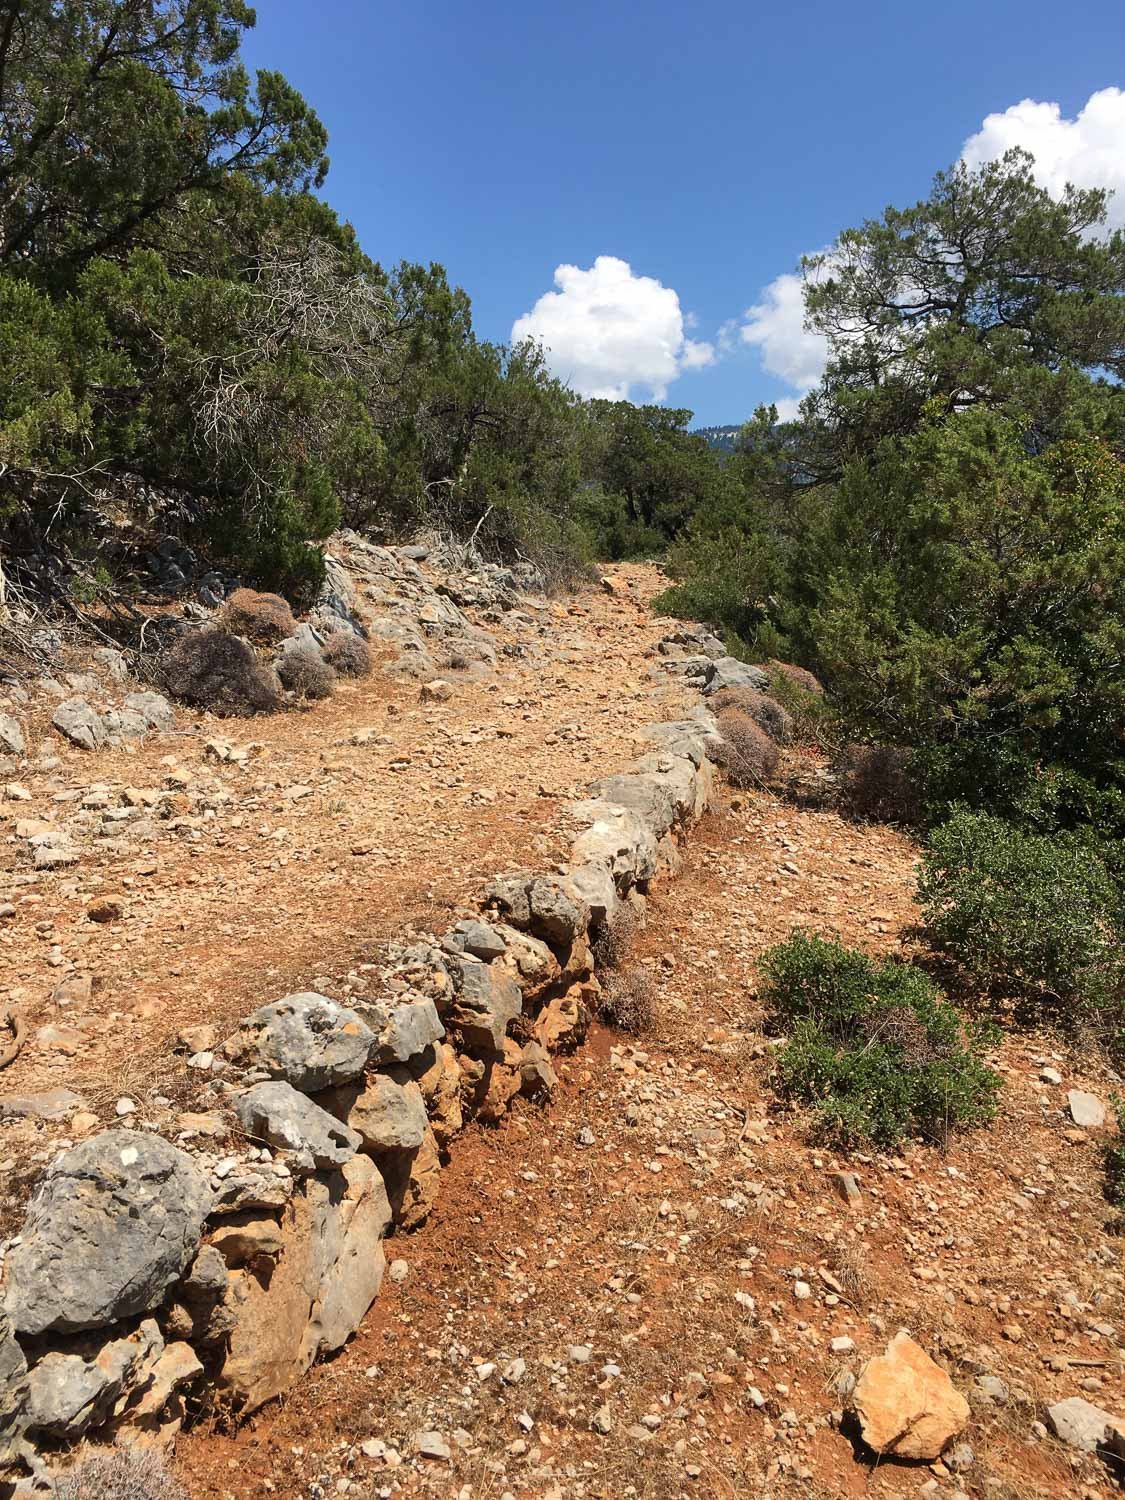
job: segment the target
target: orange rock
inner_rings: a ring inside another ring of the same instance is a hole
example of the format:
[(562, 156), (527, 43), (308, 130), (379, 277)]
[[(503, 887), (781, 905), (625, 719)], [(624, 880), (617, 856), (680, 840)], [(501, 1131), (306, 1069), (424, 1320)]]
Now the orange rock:
[(903, 1329), (893, 1338), (884, 1355), (872, 1359), (863, 1371), (853, 1393), (853, 1405), (860, 1422), (863, 1438), (877, 1453), (915, 1460), (935, 1460), (949, 1443), (961, 1433), (970, 1418), (970, 1408), (947, 1375)]

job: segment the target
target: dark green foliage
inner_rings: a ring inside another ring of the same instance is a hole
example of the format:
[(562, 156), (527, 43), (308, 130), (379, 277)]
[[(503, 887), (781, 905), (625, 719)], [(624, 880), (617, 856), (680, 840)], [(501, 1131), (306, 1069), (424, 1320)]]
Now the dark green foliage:
[(247, 642), (219, 628), (208, 627), (185, 633), (168, 654), (164, 664), (164, 679), (168, 692), (181, 700), (226, 716), (245, 716), (276, 711), (282, 704), (280, 686), (276, 674), (263, 665)]
[(1097, 1009), (1118, 1001), (1123, 981), (1117, 891), (1089, 836), (1062, 834), (1051, 837), (1027, 832), (996, 817), (961, 810), (932, 833), (922, 861), (918, 893), (929, 929), (972, 973), (988, 983), (1064, 1005), (1071, 1019), (1076, 1008)]
[(1111, 1100), (1117, 1127), (1117, 1135), (1107, 1146), (1105, 1152), (1105, 1187), (1106, 1195), (1111, 1204), (1120, 1209), (1125, 1209), (1125, 1098), (1115, 1095)]
[(909, 1135), (942, 1141), (952, 1129), (984, 1123), (994, 1115), (1000, 1079), (981, 1061), (978, 1042), (935, 984), (920, 969), (890, 961), (878, 964), (858, 950), (798, 932), (763, 956), (764, 998), (771, 1026), (788, 1037), (777, 1061), (779, 1084), (787, 1095), (813, 1107), (823, 1136), (846, 1146), (870, 1142), (889, 1147)]

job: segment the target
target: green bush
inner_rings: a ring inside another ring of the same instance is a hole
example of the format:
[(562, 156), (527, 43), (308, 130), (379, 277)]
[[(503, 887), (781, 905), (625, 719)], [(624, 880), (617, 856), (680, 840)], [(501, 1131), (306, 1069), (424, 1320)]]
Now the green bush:
[(869, 1141), (888, 1148), (909, 1135), (943, 1141), (952, 1129), (984, 1123), (993, 1117), (999, 1079), (979, 1058), (980, 1037), (973, 1035), (933, 981), (919, 969), (892, 961), (877, 965), (871, 958), (838, 942), (796, 932), (788, 941), (770, 950), (763, 958), (764, 991), (771, 1027), (788, 1035), (778, 1059), (778, 1076), (782, 1092), (815, 1108), (820, 1134), (844, 1147)]
[(1117, 1135), (1105, 1149), (1105, 1190), (1107, 1199), (1116, 1207), (1125, 1209), (1125, 1098), (1115, 1095), (1111, 1100), (1117, 1123)]
[(961, 809), (931, 835), (922, 864), (917, 890), (929, 930), (972, 974), (991, 985), (1007, 986), (1047, 1001), (1100, 1009), (1116, 999), (1122, 980), (1115, 884), (1088, 838), (1073, 834), (1044, 835), (1026, 832), (1000, 818)]

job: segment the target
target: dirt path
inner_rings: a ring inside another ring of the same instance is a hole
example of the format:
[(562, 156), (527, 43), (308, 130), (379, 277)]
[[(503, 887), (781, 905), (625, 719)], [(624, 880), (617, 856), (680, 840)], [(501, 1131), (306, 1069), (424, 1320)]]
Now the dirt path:
[[(1067, 1127), (1061, 1089), (1039, 1079), (1049, 1061), (1071, 1086), (1108, 1087), (1041, 1038), (1004, 1043), (998, 1061), (1006, 1076), (1002, 1117), (992, 1129), (958, 1141), (947, 1154), (919, 1147), (894, 1158), (860, 1155), (845, 1162), (809, 1145), (801, 1123), (775, 1105), (755, 991), (757, 955), (797, 924), (834, 929), (878, 952), (910, 947), (914, 846), (895, 831), (748, 795), (698, 828), (678, 883), (658, 892), (632, 959), (655, 979), (660, 1014), (653, 1033), (638, 1041), (601, 1031), (561, 1066), (562, 1089), (548, 1110), (523, 1105), (500, 1129), (472, 1128), (457, 1142), (437, 1209), (427, 1227), (387, 1246), (401, 1262), (354, 1342), (289, 1398), (234, 1437), (201, 1430), (180, 1445), (179, 1464), (198, 1497), (439, 1495), (465, 1500), (705, 1497), (970, 1496), (999, 1500), (1112, 1494), (1109, 1478), (1094, 1458), (1079, 1460), (1035, 1427), (1046, 1402), (1077, 1393), (1114, 1411), (1125, 1403), (1117, 1330), (1121, 1316), (1118, 1242), (1106, 1235), (1098, 1143)], [(975, 1406), (961, 1468), (862, 1464), (838, 1424), (848, 1377), (902, 1325), (946, 1363)], [(831, 1173), (845, 1166), (860, 1176), (862, 1204), (848, 1212)], [(414, 1440), (437, 1432), (451, 1458), (418, 1457)]]
[[(649, 719), (674, 716), (684, 697), (646, 654), (668, 627), (645, 607), (664, 581), (654, 567), (608, 569), (613, 592), (598, 590), (488, 623), (501, 648), (498, 672), (483, 681), (459, 680), (448, 702), (424, 704), (417, 683), (377, 676), (339, 686), (335, 698), (306, 711), (247, 721), (177, 719), (177, 732), (153, 737), (135, 752), (80, 752), (48, 730), (49, 704), (37, 716), (38, 748), (58, 758), (54, 769), (22, 774), (20, 800), (0, 798), (0, 830), (6, 823), (7, 877), (0, 871), (0, 900), (10, 898), (16, 912), (0, 924), (0, 996), (26, 1009), (33, 1039), (0, 1080), (5, 1094), (67, 1085), (107, 1120), (119, 1095), (191, 1081), (169, 1076), (168, 1041), (183, 1024), (229, 1023), (252, 1007), (294, 989), (333, 985), (332, 994), (363, 992), (363, 965), (386, 937), (415, 922), (437, 931), (444, 912), (471, 898), (496, 872), (525, 864), (541, 869), (563, 850), (559, 806), (638, 753), (633, 731)], [(26, 820), (49, 822), (88, 805), (93, 823), (137, 794), (163, 798), (156, 813), (142, 805), (117, 844), (92, 843), (76, 869), (32, 873), (29, 850), (14, 830)], [(259, 745), (245, 765), (214, 763), (205, 746), (215, 736)], [(121, 917), (106, 926), (89, 919), (91, 903), (107, 895), (119, 898)], [(76, 999), (52, 1000), (58, 985), (71, 974), (80, 979)], [(34, 1139), (46, 1148), (51, 1127), (39, 1127)]]

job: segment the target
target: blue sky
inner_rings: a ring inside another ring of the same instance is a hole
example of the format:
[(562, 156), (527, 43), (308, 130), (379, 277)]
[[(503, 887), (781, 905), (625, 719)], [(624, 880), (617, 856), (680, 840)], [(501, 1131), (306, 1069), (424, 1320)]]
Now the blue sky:
[(1120, 0), (1077, 0), (1063, 10), (1042, 0), (949, 0), (941, 6), (806, 4), (757, 6), (725, 0), (572, 3), (565, 7), (437, 0), (391, 6), (379, 0), (264, 0), (244, 50), (251, 65), (278, 68), (311, 99), (329, 129), (332, 166), (324, 194), (377, 260), (439, 260), (472, 297), (478, 334), (507, 341), (517, 320), (549, 341), (558, 372), (577, 387), (692, 407), (700, 423), (741, 421), (764, 399), (794, 399), (818, 368), (818, 348), (800, 335), (797, 284), (774, 280), (794, 270), (801, 253), (827, 246), (837, 231), (894, 202), (912, 202), (975, 135), (978, 158), (1019, 139), (1038, 151), (1047, 186), (1071, 176), (1119, 184), (1118, 222), (1125, 221), (1125, 72), (1125, 15)]

